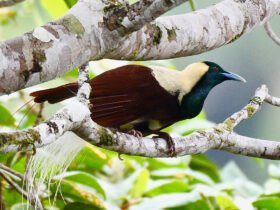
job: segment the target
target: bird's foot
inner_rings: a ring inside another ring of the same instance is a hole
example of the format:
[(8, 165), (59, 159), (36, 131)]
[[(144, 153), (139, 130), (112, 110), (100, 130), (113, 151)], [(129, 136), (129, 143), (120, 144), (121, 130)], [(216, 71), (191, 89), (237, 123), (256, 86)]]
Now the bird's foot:
[(121, 157), (122, 153), (119, 152), (118, 155), (118, 159), (122, 161), (123, 161), (123, 158)]
[(143, 137), (143, 133), (137, 130), (133, 129), (131, 131), (130, 129), (127, 133), (127, 134), (132, 135), (138, 138)]
[(153, 133), (157, 135), (152, 137), (153, 139), (158, 138), (162, 138), (166, 140), (169, 152), (168, 150), (168, 152), (171, 157), (174, 157), (175, 155), (175, 145), (174, 141), (171, 136), (167, 133), (165, 132), (157, 131)]

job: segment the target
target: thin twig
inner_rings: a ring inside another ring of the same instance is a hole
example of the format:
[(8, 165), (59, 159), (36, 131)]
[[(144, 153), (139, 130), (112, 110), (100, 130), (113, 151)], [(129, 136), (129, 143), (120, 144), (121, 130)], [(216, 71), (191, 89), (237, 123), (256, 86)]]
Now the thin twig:
[(268, 35), (276, 44), (280, 46), (280, 39), (278, 35), (274, 32), (271, 26), (269, 21), (267, 21), (264, 25), (264, 27)]
[(12, 187), (25, 198), (28, 199), (28, 195), (26, 191), (25, 191), (16, 183), (10, 178), (6, 175), (4, 173), (0, 172), (0, 176), (4, 178), (3, 179), (7, 181), (7, 183), (9, 183), (11, 187)]
[(0, 182), (0, 210), (6, 210), (6, 206), (3, 195), (3, 188), (2, 179)]
[(1, 170), (6, 173), (10, 175), (14, 176), (18, 179), (21, 180), (23, 180), (23, 175), (15, 171), (1, 163), (0, 164), (0, 170)]
[(36, 120), (34, 124), (34, 126), (35, 126), (44, 121), (43, 112), (44, 107), (44, 103), (40, 103), (42, 104), (39, 104), (39, 110), (37, 114)]

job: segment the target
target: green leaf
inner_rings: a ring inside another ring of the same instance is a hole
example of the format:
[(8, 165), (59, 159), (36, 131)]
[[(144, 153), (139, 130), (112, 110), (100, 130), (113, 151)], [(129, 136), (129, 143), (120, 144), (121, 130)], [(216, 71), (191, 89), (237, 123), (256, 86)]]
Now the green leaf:
[(65, 0), (41, 0), (41, 3), (45, 10), (46, 9), (50, 15), (54, 18), (59, 18), (61, 17), (67, 12), (68, 8), (68, 7), (64, 1)]
[(11, 210), (34, 210), (34, 208), (32, 206), (25, 203), (16, 203), (18, 204), (14, 204), (11, 208)]
[(15, 126), (15, 121), (16, 121), (12, 114), (10, 113), (8, 109), (7, 109), (2, 105), (0, 103), (0, 126)]
[(210, 160), (206, 156), (202, 154), (197, 154), (199, 155), (193, 155), (191, 156), (191, 160), (189, 166), (194, 170), (196, 170), (208, 175), (210, 177), (214, 180), (212, 181), (218, 182), (220, 179), (219, 170), (217, 166)]
[(105, 199), (106, 197), (105, 193), (103, 189), (98, 182), (94, 176), (88, 173), (80, 171), (72, 171), (64, 173), (60, 176), (55, 177), (58, 178), (56, 179), (63, 178), (64, 180), (68, 180), (77, 183), (75, 184), (79, 184), (93, 188), (98, 193)]
[(149, 187), (150, 189), (146, 192), (145, 193), (146, 196), (157, 196), (163, 194), (182, 192), (187, 192), (189, 189), (187, 182), (182, 180), (157, 180), (155, 181), (149, 181), (150, 184), (148, 185), (154, 185)]
[(195, 0), (189, 0), (189, 4), (191, 8), (192, 12), (193, 11), (197, 10), (196, 5), (196, 4)]
[(238, 210), (237, 206), (232, 202), (234, 201), (231, 201), (229, 197), (221, 195), (218, 195), (216, 198), (217, 202), (221, 209), (226, 210)]
[(34, 125), (35, 122), (37, 118), (37, 114), (31, 111), (30, 108), (31, 107), (27, 107), (21, 110), (20, 111), (21, 115), (22, 114), (18, 122), (18, 128), (22, 129), (27, 128), (33, 125)]
[(280, 199), (279, 197), (275, 197), (273, 196), (271, 197), (265, 197), (261, 198), (258, 200), (254, 202), (253, 201), (253, 206), (258, 210), (279, 210), (280, 208)]
[(175, 159), (167, 158), (147, 158), (145, 163), (147, 162), (149, 163), (148, 168), (150, 171), (167, 168), (179, 168), (183, 169), (187, 167), (188, 165), (189, 159), (190, 161), (190, 156), (187, 156), (183, 157), (179, 157)]
[(280, 179), (280, 166), (275, 164), (270, 164), (268, 168), (268, 172), (271, 177), (275, 178)]
[(212, 210), (211, 207), (210, 209), (207, 203), (207, 201), (201, 200), (198, 201), (194, 202), (187, 205), (173, 208), (168, 208), (168, 210)]
[[(62, 180), (61, 182), (61, 186), (60, 191), (64, 198), (68, 198), (74, 201), (75, 201), (90, 205), (98, 209), (105, 209), (104, 205), (102, 200), (100, 199), (92, 192), (87, 188), (82, 185), (76, 183), (71, 181), (66, 180)], [(57, 190), (58, 189), (54, 186), (52, 186), (51, 189), (54, 194)]]
[(200, 196), (197, 192), (191, 192), (189, 193), (180, 193), (166, 194), (158, 196), (151, 198), (144, 198), (142, 202), (138, 204), (131, 206), (129, 210), (160, 210), (173, 207), (185, 205), (196, 201), (202, 198)]
[(144, 170), (141, 170), (137, 178), (134, 183), (133, 187), (130, 191), (129, 194), (130, 194), (132, 198), (136, 198), (141, 197), (143, 193), (144, 193), (147, 186), (150, 175), (148, 170), (146, 169), (142, 169)]
[(64, 0), (65, 4), (69, 7), (67, 8), (70, 8), (75, 4), (77, 3), (77, 0)]
[(108, 152), (102, 152), (105, 151), (101, 149), (89, 144), (87, 144), (87, 146), (82, 149), (74, 160), (69, 168), (71, 170), (80, 170), (92, 173), (95, 170), (99, 170), (103, 168), (105, 164), (107, 164), (109, 160), (107, 153)]
[(155, 171), (154, 170), (151, 174), (153, 178), (182, 178), (186, 177), (192, 184), (197, 183), (203, 183), (208, 185), (212, 185), (213, 183), (212, 179), (209, 178), (206, 174), (199, 172), (194, 171), (189, 169), (183, 169), (171, 168), (169, 169), (163, 169)]

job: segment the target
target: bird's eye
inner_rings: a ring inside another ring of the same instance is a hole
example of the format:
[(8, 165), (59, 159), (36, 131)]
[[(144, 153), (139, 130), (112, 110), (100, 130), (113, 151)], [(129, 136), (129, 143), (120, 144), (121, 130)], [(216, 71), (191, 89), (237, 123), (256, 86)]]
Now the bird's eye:
[(218, 71), (220, 69), (216, 66), (215, 65), (212, 69), (215, 71)]

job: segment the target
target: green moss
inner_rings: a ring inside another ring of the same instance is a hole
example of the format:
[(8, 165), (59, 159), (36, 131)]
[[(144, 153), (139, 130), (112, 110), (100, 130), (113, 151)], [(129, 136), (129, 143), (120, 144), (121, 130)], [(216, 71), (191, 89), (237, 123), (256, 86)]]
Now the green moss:
[(168, 38), (169, 42), (174, 41), (172, 40), (176, 40), (176, 31), (173, 27), (172, 29), (166, 29), (167, 31)]
[(25, 70), (21, 72), (21, 74), (24, 78), (24, 81), (27, 82), (30, 76), (30, 72), (31, 73), (29, 70)]
[(238, 34), (229, 41), (229, 44), (233, 42), (239, 38), (243, 35), (243, 33), (239, 33), (241, 34)]
[(99, 145), (110, 146), (114, 144), (113, 137), (114, 134), (112, 133), (108, 133), (106, 129), (104, 128), (99, 128), (98, 131), (99, 136), (100, 140), (98, 144)]
[(36, 142), (40, 142), (40, 135), (38, 131), (30, 129), (29, 131), (28, 129), (28, 138), (27, 138), (23, 141), (20, 143), (18, 141), (18, 145), (19, 143), (21, 148), (26, 148), (30, 146), (31, 145), (32, 147), (33, 155), (37, 154), (36, 153), (36, 149), (35, 144)]
[(110, 4), (104, 7), (103, 9), (104, 13), (112, 12), (113, 13), (117, 10), (123, 7), (123, 3), (122, 5), (120, 2), (117, 2)]
[(34, 51), (33, 54), (34, 59), (36, 59), (36, 61), (41, 62), (41, 63), (45, 61), (46, 60), (46, 56), (44, 52), (45, 51)]
[(161, 43), (160, 42), (162, 37), (162, 31), (160, 27), (155, 24), (147, 24), (146, 27), (147, 29), (145, 33), (148, 34), (151, 40), (150, 43), (151, 44), (157, 45)]
[(234, 127), (235, 123), (235, 120), (230, 118), (228, 119), (224, 122), (224, 124), (227, 128), (228, 130), (232, 131)]
[(0, 148), (1, 148), (5, 147), (7, 143), (10, 144), (15, 144), (16, 142), (16, 135), (12, 135), (8, 133), (2, 133), (0, 137)]
[(214, 129), (217, 134), (222, 134), (223, 133), (225, 129), (225, 125), (223, 124), (218, 124)]
[(139, 49), (134, 49), (131, 55), (131, 60), (135, 59), (139, 53)]
[(248, 117), (250, 117), (255, 113), (256, 109), (254, 106), (248, 105), (246, 108), (248, 115)]
[(250, 101), (250, 103), (258, 105), (261, 105), (262, 101), (260, 97), (253, 97)]
[(33, 153), (35, 153), (36, 152), (34, 144), (40, 141), (40, 134), (35, 130), (31, 129), (27, 131), (25, 132), (27, 133), (23, 134), (26, 138), (21, 141), (19, 139), (19, 134), (15, 133), (14, 134), (6, 133), (2, 133), (0, 136), (0, 148), (3, 148), (9, 145), (18, 145), (19, 147), (19, 151), (24, 150), (22, 149), (28, 148), (31, 144), (33, 147)]
[(160, 44), (160, 41), (162, 37), (162, 32), (160, 28), (160, 27), (155, 25), (154, 28), (153, 43), (156, 45)]
[(215, 140), (214, 134), (210, 134), (208, 139), (211, 141)]
[(85, 30), (83, 26), (79, 20), (73, 15), (69, 14), (70, 15), (66, 15), (62, 20), (62, 24), (68, 31), (73, 33), (79, 36), (82, 36), (84, 34)]

